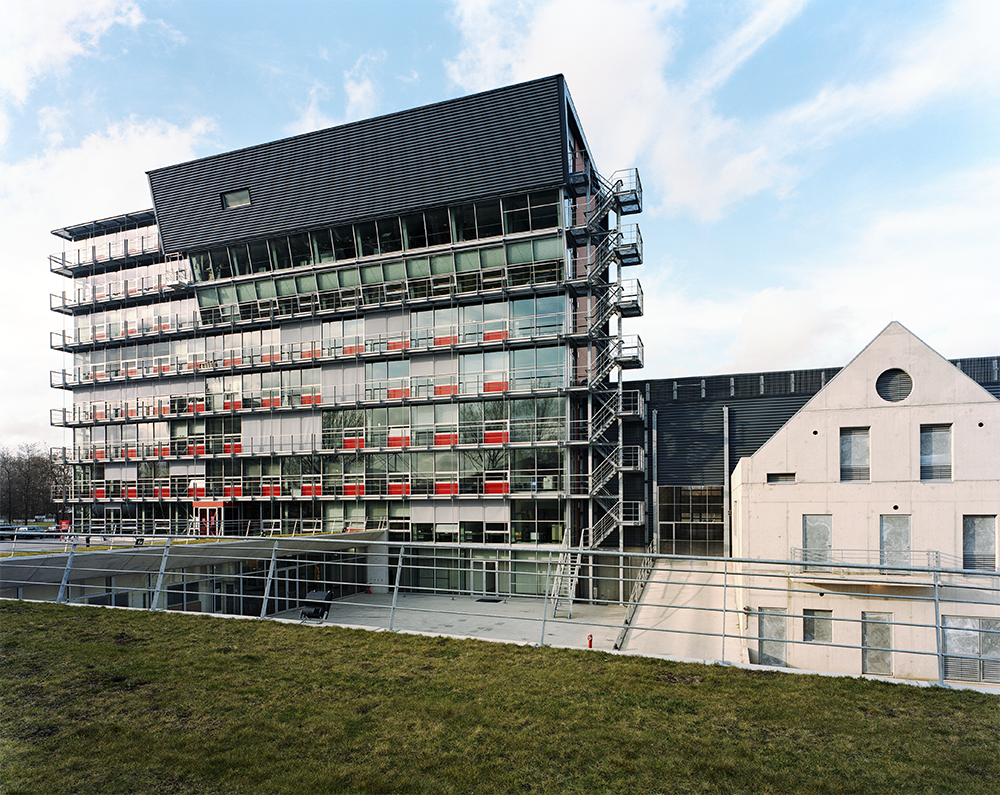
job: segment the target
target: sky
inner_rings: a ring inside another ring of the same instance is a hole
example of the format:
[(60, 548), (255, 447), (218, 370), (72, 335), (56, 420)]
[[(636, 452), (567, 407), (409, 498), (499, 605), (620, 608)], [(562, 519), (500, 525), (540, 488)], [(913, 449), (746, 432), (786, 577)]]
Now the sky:
[(993, 0), (698, 0), (409, 0), (279, 0), (2, 0), (0, 14), (0, 322), (6, 342), (0, 361), (0, 447), (63, 445), (63, 431), (49, 426), (49, 409), (68, 405), (69, 393), (49, 388), (49, 373), (72, 364), (48, 344), (65, 319), (49, 311), (50, 297), (70, 284), (49, 271), (48, 256), (62, 249), (52, 229), (153, 206), (145, 172), (166, 165), (553, 74), (564, 74), (601, 173), (637, 166), (644, 189), (644, 265), (625, 272), (645, 290), (646, 317), (625, 324), (645, 342), (647, 378), (843, 366), (891, 321), (898, 320), (947, 358), (1000, 355), (1000, 46), (1000, 4)]

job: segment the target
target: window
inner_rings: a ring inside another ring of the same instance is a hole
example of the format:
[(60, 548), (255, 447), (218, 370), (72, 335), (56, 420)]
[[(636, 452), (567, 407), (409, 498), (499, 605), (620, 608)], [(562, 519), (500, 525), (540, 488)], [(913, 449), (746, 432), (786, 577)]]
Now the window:
[(833, 626), (832, 611), (825, 610), (804, 609), (803, 614), (803, 642), (832, 643)]
[[(802, 521), (803, 552), (802, 557), (803, 561), (831, 561), (832, 521), (832, 515), (803, 515)], [(817, 571), (817, 567), (809, 567), (809, 571)]]
[(221, 197), (223, 209), (233, 209), (239, 207), (251, 205), (251, 200), (249, 190), (243, 189), (221, 194)]
[(841, 428), (840, 433), (840, 478), (841, 482), (870, 481), (870, 451), (869, 428)]
[(759, 643), (758, 664), (763, 665), (778, 666), (783, 667), (787, 665), (786, 652), (786, 612), (785, 608), (760, 607), (758, 611)]
[(963, 569), (992, 571), (997, 569), (996, 548), (996, 515), (968, 515), (963, 517)]
[(930, 480), (951, 480), (952, 476), (951, 463), (951, 426), (946, 424), (939, 425), (920, 425), (920, 479), (925, 481)]
[(910, 543), (910, 515), (882, 515), (880, 519), (880, 555), (882, 564), (893, 566), (911, 566)]
[(884, 400), (888, 402), (899, 402), (906, 399), (912, 391), (912, 379), (906, 372), (898, 368), (891, 368), (880, 374), (876, 382), (876, 393)]
[(871, 612), (862, 612), (862, 674), (887, 675), (892, 675), (891, 613)]
[(778, 484), (795, 483), (795, 473), (767, 473), (767, 484)]
[(943, 616), (944, 678), (953, 680), (1000, 683), (1000, 619), (967, 617)]

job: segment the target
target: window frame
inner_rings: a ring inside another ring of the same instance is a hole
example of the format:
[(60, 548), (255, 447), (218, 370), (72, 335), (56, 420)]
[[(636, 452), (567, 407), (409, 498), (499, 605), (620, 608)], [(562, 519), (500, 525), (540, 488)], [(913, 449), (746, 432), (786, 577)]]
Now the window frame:
[(223, 211), (238, 209), (242, 207), (252, 206), (252, 197), (248, 188), (245, 188), (222, 192), (220, 196)]

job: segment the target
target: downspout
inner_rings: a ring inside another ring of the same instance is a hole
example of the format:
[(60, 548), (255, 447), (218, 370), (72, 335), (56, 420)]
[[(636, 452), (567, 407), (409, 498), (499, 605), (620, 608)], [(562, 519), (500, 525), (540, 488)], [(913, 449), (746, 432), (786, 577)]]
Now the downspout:
[(723, 406), (724, 480), (723, 508), (724, 530), (724, 557), (731, 558), (731, 480), (729, 446), (729, 406)]

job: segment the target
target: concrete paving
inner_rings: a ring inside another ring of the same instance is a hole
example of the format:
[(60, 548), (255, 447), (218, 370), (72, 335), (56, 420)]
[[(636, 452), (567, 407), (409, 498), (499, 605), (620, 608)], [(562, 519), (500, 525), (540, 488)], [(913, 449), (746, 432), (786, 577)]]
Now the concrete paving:
[(622, 651), (644, 655), (710, 661), (746, 662), (740, 626), (741, 615), (736, 604), (736, 588), (731, 586), (725, 590), (727, 610), (723, 632), (723, 561), (681, 561), (659, 560), (655, 565), (630, 625), (637, 628), (630, 631), (623, 646)]
[[(326, 621), (308, 620), (304, 623), (385, 631), (391, 628), (395, 631), (536, 645), (541, 644), (564, 648), (589, 648), (612, 651), (622, 626), (625, 612), (623, 607), (578, 602), (573, 605), (573, 618), (553, 618), (551, 601), (545, 617), (545, 599), (505, 598), (489, 599), (465, 596), (399, 594), (393, 611), (391, 592), (376, 594), (359, 594), (333, 602)], [(277, 618), (298, 621), (299, 609), (279, 614)]]

